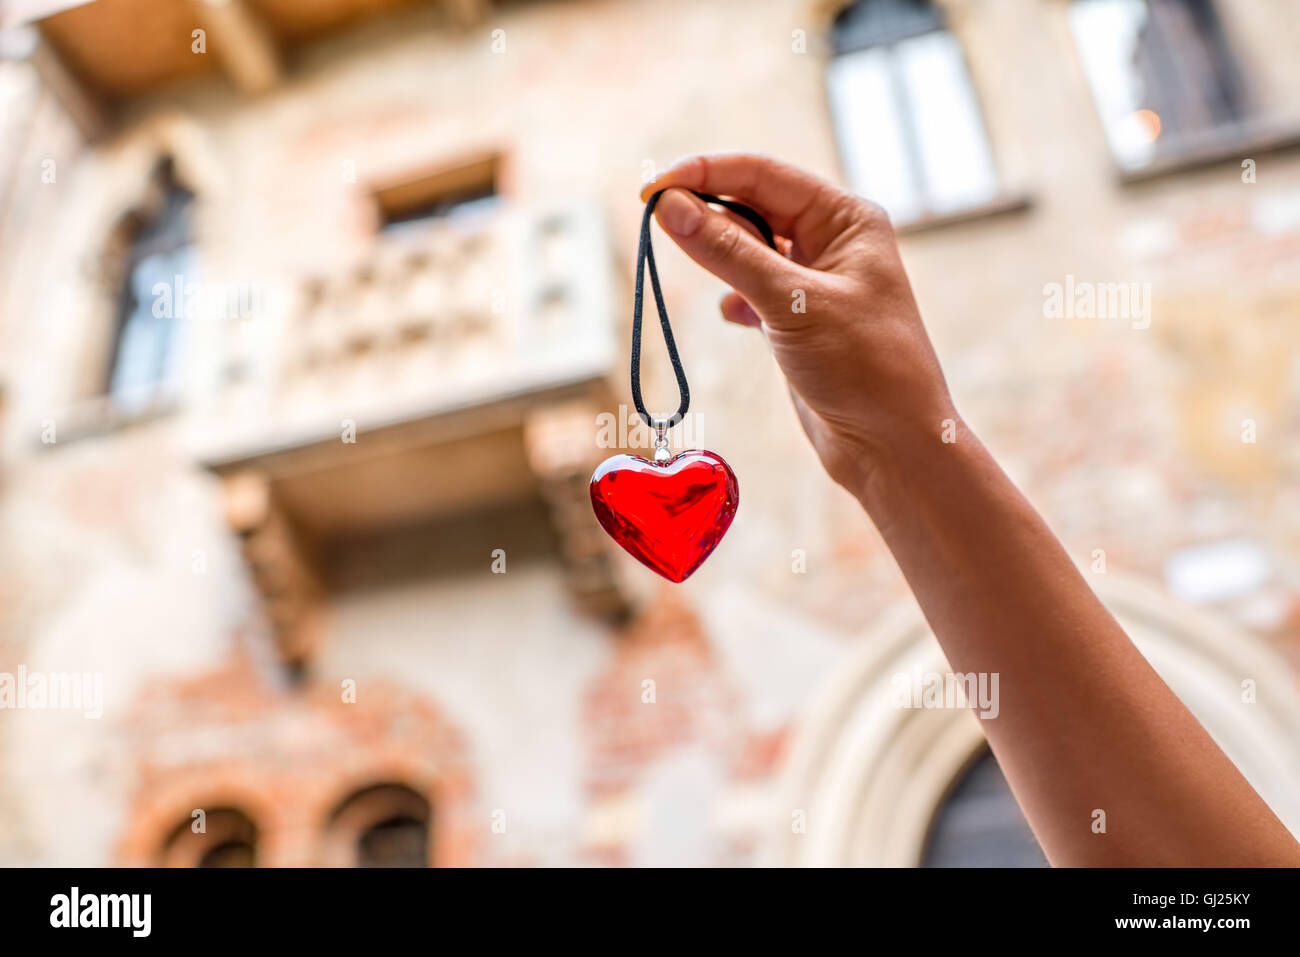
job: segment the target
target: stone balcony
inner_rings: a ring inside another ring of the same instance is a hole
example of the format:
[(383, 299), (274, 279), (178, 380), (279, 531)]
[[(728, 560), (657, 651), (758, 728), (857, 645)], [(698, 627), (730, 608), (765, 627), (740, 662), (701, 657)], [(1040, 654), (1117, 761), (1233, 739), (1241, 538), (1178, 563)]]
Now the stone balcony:
[(227, 320), (207, 362), (227, 370), (191, 419), (198, 458), (225, 480), (229, 519), (240, 535), (286, 659), (299, 663), (310, 655), (329, 583), (329, 557), (344, 543), (431, 529), (430, 547), (438, 548), (437, 523), (463, 521), (466, 515), (535, 507), (548, 516), (573, 597), (582, 608), (602, 616), (622, 615), (626, 602), (614, 579), (615, 565), (586, 503), (586, 481), (597, 459), (596, 415), (611, 405), (606, 380), (617, 360), (612, 262), (600, 210), (589, 206), (563, 205), (537, 209), (502, 206), (471, 222), (434, 222), (381, 233), (364, 259), (341, 275), (304, 277), (284, 296), (268, 295), (262, 320)]
[(573, 205), (529, 210), (507, 209), (474, 225), (437, 224), (378, 238), (370, 254), (344, 274), (306, 277), (267, 303), (261, 328), (250, 328), (258, 320), (226, 322), (221, 341), (211, 345), (222, 353), (220, 385), (206, 397), (200, 441), (205, 459), (236, 458), (278, 447), (339, 438), (345, 420), (365, 430), (528, 396), (565, 391), (607, 376), (615, 359), (614, 312), (609, 244), (598, 209)]

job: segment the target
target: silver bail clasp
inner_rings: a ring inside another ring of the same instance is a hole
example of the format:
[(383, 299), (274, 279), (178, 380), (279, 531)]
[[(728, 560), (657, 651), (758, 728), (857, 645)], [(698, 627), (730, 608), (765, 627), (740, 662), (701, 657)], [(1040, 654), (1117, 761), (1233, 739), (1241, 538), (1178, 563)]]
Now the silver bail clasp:
[(661, 419), (654, 419), (653, 424), (656, 433), (653, 458), (654, 463), (661, 465), (667, 463), (671, 457), (666, 436), (669, 421)]

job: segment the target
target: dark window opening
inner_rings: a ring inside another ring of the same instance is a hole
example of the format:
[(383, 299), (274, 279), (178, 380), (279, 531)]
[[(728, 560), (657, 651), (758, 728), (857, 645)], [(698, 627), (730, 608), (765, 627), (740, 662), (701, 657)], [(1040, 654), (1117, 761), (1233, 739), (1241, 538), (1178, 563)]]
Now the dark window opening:
[(865, 0), (850, 4), (840, 11), (833, 20), (831, 36), (834, 52), (841, 54), (875, 45), (889, 43), (943, 28), (942, 16), (934, 4), (925, 0)]
[(1024, 817), (992, 753), (985, 750), (957, 779), (933, 820), (922, 861), (924, 867), (1047, 867), (1047, 861)]
[(374, 196), (379, 210), (382, 228), (387, 232), (437, 220), (472, 223), (494, 210), (499, 202), (499, 157), (489, 156), (472, 162), (404, 180), (374, 189)]
[(423, 867), (427, 865), (428, 821), (408, 817), (398, 816), (381, 821), (362, 832), (357, 842), (357, 865), (363, 867)]
[(255, 867), (255, 850), (252, 844), (241, 841), (226, 841), (205, 852), (199, 860), (197, 866), (203, 868), (230, 868)]

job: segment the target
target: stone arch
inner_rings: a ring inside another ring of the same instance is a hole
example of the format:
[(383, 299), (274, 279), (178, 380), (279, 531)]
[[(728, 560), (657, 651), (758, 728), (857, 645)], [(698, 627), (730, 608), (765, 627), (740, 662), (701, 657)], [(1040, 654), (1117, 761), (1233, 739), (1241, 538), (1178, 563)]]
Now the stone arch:
[[(340, 806), (375, 785), (399, 785), (430, 805), (431, 866), (467, 866), (476, 862), (482, 821), (476, 810), (471, 766), (464, 738), (436, 706), (417, 690), (380, 680), (366, 683), (366, 693), (357, 703), (344, 703), (333, 681), (293, 689), (269, 682), (246, 659), (236, 659), (226, 668), (183, 679), (158, 678), (139, 694), (123, 726), (138, 771), (116, 857), (123, 866), (156, 866), (168, 843), (196, 808), (238, 810), (255, 825), (257, 866), (316, 866), (331, 849), (322, 843)], [(382, 822), (384, 809), (401, 811), (401, 804), (380, 802), (368, 823)]]
[[(896, 607), (863, 642), (818, 696), (797, 734), (780, 788), (779, 831), (765, 849), (766, 862), (776, 865), (860, 865), (915, 866), (920, 862), (933, 817), (954, 781), (985, 746), (981, 725), (969, 709), (904, 709), (891, 706), (889, 679), (899, 672), (948, 670), (944, 656), (917, 607), (910, 602)], [(1169, 598), (1153, 586), (1112, 571), (1095, 589), (1149, 661), (1186, 704), (1293, 833), (1300, 832), (1300, 704), (1295, 675), (1283, 660), (1258, 638)], [(793, 811), (803, 811), (806, 832), (794, 834), (788, 822)], [(1254, 680), (1255, 704), (1244, 703), (1242, 682)]]
[(233, 812), (243, 817), (252, 826), (259, 862), (267, 856), (267, 836), (273, 835), (279, 826), (275, 802), (269, 790), (254, 781), (229, 775), (197, 775), (183, 772), (156, 784), (135, 809), (120, 840), (117, 860), (124, 866), (195, 866), (210, 848), (203, 842), (180, 840), (189, 832), (195, 810), (203, 810), (211, 822), (213, 816)]
[(196, 831), (194, 815), (180, 821), (164, 843), (157, 859), (158, 866), (168, 867), (255, 867), (260, 830), (256, 822), (239, 807), (221, 805), (203, 809), (202, 831)]

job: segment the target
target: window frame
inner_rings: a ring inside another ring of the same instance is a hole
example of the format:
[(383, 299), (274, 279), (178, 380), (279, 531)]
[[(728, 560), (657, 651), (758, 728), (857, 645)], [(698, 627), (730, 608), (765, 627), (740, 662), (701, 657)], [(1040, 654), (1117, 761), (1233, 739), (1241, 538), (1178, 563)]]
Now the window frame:
[[(931, 14), (895, 29), (883, 29), (873, 33), (863, 30), (846, 42), (836, 37), (835, 21), (859, 4), (859, 0), (839, 5), (826, 30), (829, 41), (829, 53), (822, 68), (822, 89), (841, 179), (856, 193), (845, 163), (848, 150), (828, 76), (832, 64), (838, 57), (878, 47), (894, 48), (900, 42), (937, 32), (945, 32), (953, 38), (961, 58), (961, 65), (974, 106), (980, 132), (987, 148), (993, 175), (993, 189), (988, 199), (948, 210), (935, 209), (931, 192), (921, 179), (916, 193), (921, 200), (917, 214), (897, 219), (894, 223), (896, 233), (907, 234), (1025, 210), (1032, 208), (1032, 200), (1026, 192), (1007, 188), (997, 159), (999, 152), (988, 123), (984, 96), (967, 54), (965, 38), (950, 26), (942, 3), (932, 0), (927, 6)], [(916, 122), (907, 107), (906, 82), (899, 77), (896, 63), (891, 57), (890, 66), (891, 95), (898, 99), (901, 88), (904, 95), (899, 117), (905, 140), (902, 150), (912, 177), (921, 176), (922, 152), (918, 144)]]
[(1070, 8), (1086, 0), (1062, 0), (1060, 5), (1066, 20), (1065, 33), (1082, 82), (1082, 91), (1088, 102), (1117, 183), (1129, 186), (1239, 160), (1245, 155), (1258, 156), (1300, 147), (1300, 124), (1276, 121), (1254, 112), (1258, 108), (1249, 71), (1239, 53), (1241, 46), (1235, 40), (1230, 18), (1226, 18), (1219, 0), (1208, 0), (1214, 16), (1219, 41), (1228, 57), (1243, 99), (1245, 113), (1242, 121), (1217, 127), (1219, 133), (1229, 130), (1236, 131), (1236, 136), (1214, 135), (1183, 143), (1178, 149), (1158, 152), (1146, 164), (1130, 167), (1121, 162), (1111, 147), (1107, 122), (1093, 89), (1081, 44), (1068, 22)]
[(368, 195), (372, 205), (376, 236), (394, 235), (398, 230), (419, 228), (449, 219), (447, 214), (436, 211), (440, 204), (455, 204), (459, 197), (468, 197), (471, 202), (489, 197), (500, 203), (506, 200), (506, 157), (502, 150), (483, 150), (411, 170), (368, 184)]
[[(194, 223), (199, 195), (175, 173), (174, 160), (165, 156), (155, 167), (150, 187), (158, 192), (144, 207), (133, 210), (124, 217), (120, 265), (117, 270), (118, 289), (112, 305), (112, 324), (100, 392), (114, 412), (132, 419), (148, 415), (151, 411), (177, 404), (182, 388), (166, 367), (181, 358), (183, 326), (189, 317), (183, 316), (184, 304), (173, 301), (173, 312), (179, 308), (183, 314), (166, 317), (172, 326), (167, 332), (168, 342), (161, 368), (155, 368), (148, 384), (149, 394), (140, 406), (125, 402), (114, 384), (123, 355), (123, 345), (136, 311), (131, 308), (135, 270), (151, 256), (165, 254), (171, 257), (188, 250), (197, 258), (198, 245)], [(147, 237), (151, 228), (162, 223), (175, 197), (181, 204), (175, 225), (178, 234), (166, 232)]]

